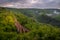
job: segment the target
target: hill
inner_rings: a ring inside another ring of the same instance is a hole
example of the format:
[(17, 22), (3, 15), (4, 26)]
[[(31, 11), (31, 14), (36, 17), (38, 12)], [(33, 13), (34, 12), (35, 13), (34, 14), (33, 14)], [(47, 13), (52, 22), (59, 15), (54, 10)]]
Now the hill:
[(15, 12), (15, 10), (17, 14), (19, 12), (29, 17), (38, 22), (43, 23), (50, 24), (56, 26), (60, 26), (60, 9), (10, 9), (12, 8), (8, 9), (11, 10)]
[[(6, 8), (0, 7), (0, 40), (60, 40), (60, 28), (59, 28), (56, 26), (50, 25), (52, 24), (47, 24), (43, 22), (42, 23), (37, 21), (37, 19), (36, 21), (34, 17), (34, 19), (25, 15), (21, 12), (18, 11), (18, 8), (17, 10)], [(26, 9), (26, 11), (27, 11), (27, 10)], [(24, 12), (24, 11), (23, 10), (23, 12)], [(30, 12), (29, 11), (29, 13), (30, 13)]]

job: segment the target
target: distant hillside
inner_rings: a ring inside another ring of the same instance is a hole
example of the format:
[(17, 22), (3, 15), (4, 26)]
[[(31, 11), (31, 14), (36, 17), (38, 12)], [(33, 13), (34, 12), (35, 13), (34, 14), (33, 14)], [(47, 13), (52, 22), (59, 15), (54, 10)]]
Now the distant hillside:
[[(19, 12), (25, 15), (32, 18), (34, 20), (43, 23), (51, 24), (51, 25), (60, 26), (60, 10), (59, 9), (8, 9), (14, 11), (15, 13), (19, 13)], [(42, 16), (43, 14), (44, 16)], [(15, 12), (16, 11), (16, 12)]]
[[(3, 7), (0, 7), (0, 40), (60, 40), (60, 28), (58, 28), (58, 26), (53, 26), (51, 21), (53, 21), (54, 25), (55, 25), (55, 22), (56, 22), (56, 25), (57, 25), (57, 23), (60, 23), (58, 20), (56, 20), (44, 15), (44, 16), (39, 17), (39, 14), (38, 13), (34, 14), (35, 11), (33, 12), (33, 10), (31, 10), (31, 12), (27, 10), (26, 11), (24, 11), (20, 9), (3, 8)], [(26, 15), (25, 13), (27, 13)], [(32, 14), (30, 15), (30, 13)], [(42, 18), (41, 20), (40, 18)], [(48, 22), (47, 20), (49, 20)], [(48, 24), (49, 22), (50, 24)], [(46, 22), (44, 23), (44, 22)], [(60, 25), (58, 24), (60, 26)], [(25, 10), (25, 9), (24, 9)], [(38, 14), (38, 15), (37, 14)], [(38, 19), (39, 19), (39, 20)], [(44, 20), (43, 20), (44, 19)], [(41, 22), (40, 22), (41, 21)], [(51, 23), (50, 22), (51, 22)]]

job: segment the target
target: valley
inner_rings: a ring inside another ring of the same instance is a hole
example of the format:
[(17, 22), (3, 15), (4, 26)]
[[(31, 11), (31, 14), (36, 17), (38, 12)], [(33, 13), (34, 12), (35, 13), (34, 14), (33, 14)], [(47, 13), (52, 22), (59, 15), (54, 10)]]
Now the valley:
[(0, 7), (0, 40), (60, 40), (60, 9), (20, 9), (12, 8), (8, 8)]

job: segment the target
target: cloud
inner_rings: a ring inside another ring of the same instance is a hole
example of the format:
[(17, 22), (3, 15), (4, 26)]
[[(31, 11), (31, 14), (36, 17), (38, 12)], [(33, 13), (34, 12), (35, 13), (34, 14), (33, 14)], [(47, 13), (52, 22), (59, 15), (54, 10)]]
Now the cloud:
[(60, 8), (60, 0), (0, 0), (0, 6), (7, 7), (20, 8)]

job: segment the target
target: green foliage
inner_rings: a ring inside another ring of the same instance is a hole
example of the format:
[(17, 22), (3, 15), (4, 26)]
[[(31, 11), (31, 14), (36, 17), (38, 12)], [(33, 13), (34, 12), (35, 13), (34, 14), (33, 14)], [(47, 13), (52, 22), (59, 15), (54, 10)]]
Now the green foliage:
[[(21, 12), (18, 12), (19, 11), (15, 12), (15, 11), (11, 11), (11, 10), (6, 8), (6, 9), (5, 8), (0, 8), (0, 40), (60, 40), (60, 28), (56, 27), (56, 26), (53, 26), (49, 24), (45, 24), (45, 23), (40, 23), (36, 21), (35, 19), (28, 17), (24, 15)], [(30, 30), (28, 33), (17, 33), (17, 30), (15, 26), (14, 23), (16, 23), (14, 22), (14, 15), (20, 23), (22, 25), (26, 28)], [(30, 11), (30, 13), (33, 13)], [(29, 13), (29, 12), (28, 13)], [(32, 14), (31, 14), (32, 15)]]

